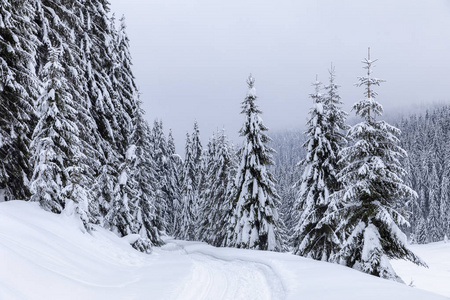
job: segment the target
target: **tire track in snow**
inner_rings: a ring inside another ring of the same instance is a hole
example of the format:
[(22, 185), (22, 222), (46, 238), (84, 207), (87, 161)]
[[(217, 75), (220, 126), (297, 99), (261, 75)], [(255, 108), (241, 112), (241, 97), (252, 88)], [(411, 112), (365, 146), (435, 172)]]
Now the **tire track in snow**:
[(203, 253), (199, 252), (186, 253), (193, 263), (192, 272), (182, 287), (180, 287), (172, 300), (217, 300), (221, 299), (226, 300), (276, 300), (285, 298), (285, 291), (282, 282), (270, 266), (260, 263), (242, 260), (226, 260)]

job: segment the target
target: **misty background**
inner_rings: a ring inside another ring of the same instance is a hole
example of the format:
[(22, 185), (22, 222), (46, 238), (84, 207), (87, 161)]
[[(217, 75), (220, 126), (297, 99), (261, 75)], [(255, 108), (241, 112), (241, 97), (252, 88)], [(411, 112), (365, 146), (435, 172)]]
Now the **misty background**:
[(449, 101), (450, 69), (450, 0), (386, 0), (372, 1), (350, 0), (233, 0), (223, 1), (201, 0), (112, 0), (111, 8), (118, 18), (125, 15), (136, 77), (147, 118), (151, 125), (155, 119), (162, 119), (166, 132), (172, 127), (178, 153), (184, 154), (185, 134), (192, 131), (194, 120), (198, 122), (204, 145), (215, 130), (225, 128), (232, 141), (239, 145), (238, 131), (244, 122), (240, 105), (247, 92), (246, 79), (251, 72), (255, 78), (259, 104), (265, 124), (271, 131), (285, 129), (299, 129), (304, 127), (312, 100), (308, 98), (317, 74), (319, 81), (328, 84), (328, 70), (333, 62), (345, 110), (350, 112), (351, 105), (362, 97), (363, 89), (354, 86), (357, 77), (365, 74), (361, 60), (367, 56), (367, 48), (371, 46), (371, 58), (378, 60), (372, 76), (387, 80), (381, 87), (377, 88), (379, 101), (384, 107), (387, 114), (418, 110), (426, 104)]

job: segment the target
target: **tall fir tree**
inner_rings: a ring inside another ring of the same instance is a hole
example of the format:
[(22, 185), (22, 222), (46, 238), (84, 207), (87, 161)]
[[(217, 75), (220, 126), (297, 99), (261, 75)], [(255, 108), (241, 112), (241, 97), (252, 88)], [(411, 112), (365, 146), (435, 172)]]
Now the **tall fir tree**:
[(168, 188), (167, 173), (168, 173), (167, 166), (168, 157), (167, 159), (167, 143), (164, 134), (162, 121), (155, 120), (151, 133), (151, 138), (152, 146), (151, 151), (155, 167), (155, 176), (154, 180), (156, 184), (155, 190), (156, 223), (159, 230), (166, 232), (167, 230), (168, 209), (167, 202), (167, 193)]
[(163, 244), (161, 237), (162, 233), (157, 223), (156, 197), (155, 180), (155, 163), (151, 154), (152, 145), (150, 128), (143, 117), (143, 112), (138, 103), (133, 114), (133, 129), (130, 138), (130, 145), (127, 152), (127, 159), (132, 161), (132, 165), (129, 177), (136, 183), (135, 187), (138, 197), (134, 200), (134, 204), (131, 213), (137, 225), (136, 232), (140, 234), (141, 238), (133, 243), (133, 247), (144, 252), (149, 252), (151, 246), (158, 246)]
[[(76, 148), (78, 152), (74, 157), (67, 157), (63, 163), (72, 165), (69, 176), (72, 187), (71, 197), (75, 199), (75, 203), (79, 202), (75, 198), (83, 199), (83, 211), (82, 215), (86, 214), (88, 220), (83, 220), (87, 226), (87, 221), (91, 223), (98, 223), (98, 212), (90, 206), (94, 201), (94, 196), (90, 189), (93, 178), (93, 171), (98, 164), (93, 162), (92, 155), (95, 151), (93, 147), (86, 138), (93, 130), (95, 126), (90, 113), (82, 78), (83, 71), (81, 61), (81, 52), (77, 42), (77, 33), (82, 26), (80, 17), (74, 12), (80, 9), (82, 5), (80, 1), (74, 1), (70, 4), (63, 1), (39, 1), (36, 11), (36, 22), (39, 27), (38, 35), (40, 42), (37, 67), (41, 74), (45, 74), (43, 70), (51, 59), (53, 45), (57, 46), (60, 54), (59, 63), (61, 67), (61, 74), (64, 78), (65, 90), (71, 100), (72, 113), (71, 120), (77, 129), (76, 140)], [(45, 77), (40, 79), (46, 81)]]
[(328, 161), (330, 176), (327, 177), (327, 183), (330, 193), (333, 193), (341, 189), (341, 184), (337, 179), (337, 174), (341, 167), (339, 164), (339, 150), (348, 143), (345, 137), (345, 133), (350, 127), (345, 123), (348, 115), (342, 108), (343, 103), (338, 92), (339, 87), (335, 82), (335, 69), (333, 65), (329, 71), (329, 84), (325, 86), (325, 93), (323, 99), (323, 104), (326, 118), (328, 125), (325, 135), (331, 147), (330, 154)]
[(191, 136), (187, 133), (185, 152), (185, 158), (183, 166), (183, 181), (181, 190), (180, 209), (177, 219), (175, 233), (178, 238), (189, 240), (194, 240), (196, 233), (196, 226), (198, 214), (198, 199), (200, 184), (202, 177), (202, 168), (201, 170), (203, 149), (200, 140), (199, 129), (196, 121), (194, 124), (194, 130)]
[(383, 121), (378, 121), (377, 117), (381, 116), (383, 111), (382, 107), (375, 99), (377, 93), (373, 90), (373, 86), (379, 86), (382, 80), (372, 77), (372, 68), (375, 61), (370, 60), (370, 52), (368, 58), (364, 59), (364, 67), (367, 71), (367, 75), (358, 78), (357, 86), (365, 88), (365, 98), (354, 104), (353, 108), (358, 116), (363, 117), (363, 122), (354, 125), (348, 132), (348, 137), (354, 143), (341, 150), (341, 162), (345, 165), (339, 174), (339, 181), (344, 184), (343, 190), (334, 194), (344, 202), (340, 226), (347, 236), (339, 255), (342, 264), (376, 276), (393, 280), (401, 281), (391, 266), (388, 259), (405, 259), (420, 265), (426, 264), (408, 248), (406, 242), (406, 237), (397, 226), (408, 223), (404, 217), (394, 208), (397, 201), (405, 197), (416, 197), (416, 193), (403, 182), (402, 178), (405, 174), (399, 160), (407, 154), (399, 145), (400, 130)]
[(37, 26), (31, 21), (34, 19), (36, 2), (23, 0), (13, 1), (1, 1), (0, 8), (0, 189), (4, 191), (4, 200), (17, 199), (28, 200), (30, 196), (29, 181), (32, 174), (32, 167), (30, 163), (30, 145), (32, 133), (37, 121), (36, 112), (34, 106), (34, 101), (38, 96), (40, 84), (35, 72), (38, 40), (37, 39)]
[(273, 150), (267, 144), (271, 140), (265, 133), (268, 129), (264, 125), (260, 116), (261, 112), (255, 103), (257, 98), (254, 86), (255, 79), (250, 75), (247, 81), (249, 89), (246, 97), (242, 104), (242, 113), (245, 117), (245, 122), (239, 133), (245, 139), (239, 153), (240, 163), (237, 172), (235, 181), (236, 191), (232, 201), (235, 207), (232, 220), (233, 232), (230, 233), (229, 244), (238, 248), (257, 249), (261, 250), (284, 251), (285, 232), (284, 225), (277, 209), (280, 204), (279, 197), (275, 188), (275, 180), (268, 169), (273, 163), (271, 154)]
[(420, 218), (416, 227), (415, 236), (415, 240), (416, 240), (418, 244), (424, 244), (428, 243), (429, 237), (426, 221), (424, 219), (422, 214), (421, 218)]
[(182, 179), (181, 172), (183, 163), (181, 158), (176, 152), (174, 140), (171, 129), (169, 131), (167, 142), (167, 171), (166, 175), (167, 177), (167, 190), (165, 191), (168, 210), (168, 214), (166, 218), (167, 228), (167, 232), (169, 235), (173, 235), (175, 230), (175, 223), (176, 217), (180, 209), (180, 200)]
[(449, 179), (447, 171), (443, 174), (443, 176), (440, 188), (440, 206), (439, 204), (441, 218), (442, 230), (443, 236), (447, 235), (447, 237), (450, 236), (449, 226), (450, 224), (450, 205), (448, 196), (449, 194)]
[(430, 173), (430, 181), (428, 197), (429, 205), (429, 213), (427, 221), (428, 233), (430, 242), (435, 242), (443, 240), (444, 235), (443, 232), (443, 225), (441, 221), (440, 215), (440, 211), (439, 204), (440, 206), (439, 191), (439, 180), (435, 164), (433, 164), (432, 169)]
[[(118, 98), (113, 86), (114, 65), (118, 63), (114, 54), (117, 48), (113, 46), (116, 42), (108, 13), (109, 13), (109, 3), (104, 0), (82, 0), (82, 6), (78, 12), (82, 25), (78, 41), (82, 55), (81, 62), (84, 87), (89, 104), (89, 109), (95, 128), (88, 140), (96, 151), (91, 154), (94, 158), (92, 163), (99, 164), (95, 167), (93, 190), (95, 202), (92, 207), (99, 211), (99, 223), (108, 225), (104, 218), (113, 206), (115, 201), (120, 198), (118, 186), (120, 186), (118, 181), (121, 175), (119, 171), (125, 160), (124, 154), (118, 147), (122, 142), (122, 136), (117, 119), (116, 110), (121, 105), (117, 103)], [(124, 111), (119, 109), (118, 114)]]
[(313, 84), (315, 88), (315, 93), (310, 95), (315, 105), (311, 111), (306, 134), (308, 138), (304, 146), (307, 150), (306, 158), (299, 163), (304, 164), (304, 173), (297, 185), (300, 189), (298, 198), (295, 207), (299, 215), (299, 220), (294, 232), (293, 238), (294, 254), (310, 257), (314, 259), (327, 261), (333, 259), (335, 253), (340, 245), (340, 239), (336, 232), (336, 223), (325, 216), (335, 206), (330, 206), (329, 196), (340, 188), (336, 177), (339, 167), (337, 162), (338, 154), (344, 140), (340, 131), (344, 129), (345, 113), (337, 106), (341, 104), (334, 80), (334, 72), (330, 70), (330, 83), (327, 87), (327, 93), (326, 97), (320, 94), (321, 83), (317, 81)]
[(205, 179), (204, 186), (200, 193), (199, 226), (198, 235), (197, 239), (218, 247), (225, 245), (228, 232), (227, 222), (232, 214), (232, 204), (230, 195), (233, 193), (233, 185), (236, 169), (236, 161), (234, 152), (224, 131), (213, 135), (208, 145), (208, 159), (206, 159)]
[(88, 214), (88, 197), (83, 185), (82, 175), (84, 156), (78, 138), (80, 129), (77, 125), (77, 113), (67, 80), (64, 75), (64, 69), (60, 63), (61, 49), (49, 48), (49, 60), (42, 70), (42, 77), (45, 81), (43, 92), (38, 102), (40, 115), (39, 121), (34, 131), (32, 144), (33, 154), (32, 160), (34, 168), (31, 186), (33, 194), (30, 200), (40, 202), (42, 207), (55, 213), (61, 213), (65, 208), (75, 210), (86, 224), (90, 221)]

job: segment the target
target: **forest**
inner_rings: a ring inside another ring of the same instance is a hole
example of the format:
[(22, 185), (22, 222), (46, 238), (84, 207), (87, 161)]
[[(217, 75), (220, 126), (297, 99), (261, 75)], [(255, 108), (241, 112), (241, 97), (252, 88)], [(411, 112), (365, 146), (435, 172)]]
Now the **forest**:
[(186, 145), (182, 155), (177, 154), (171, 132), (166, 135), (161, 119), (149, 124), (145, 117), (133, 72), (125, 19), (112, 18), (107, 0), (45, 1), (5, 0), (0, 6), (0, 201), (21, 200), (39, 203), (42, 208), (55, 214), (68, 213), (78, 215), (89, 234), (97, 224), (122, 237), (133, 236), (132, 247), (150, 255), (153, 248), (165, 244), (162, 237), (169, 235), (181, 240), (202, 241), (215, 246), (287, 252), (319, 260), (337, 263), (383, 278), (400, 280), (388, 262), (390, 258), (407, 259), (419, 265), (427, 265), (407, 247), (408, 243), (428, 243), (446, 239), (450, 231), (449, 169), (450, 158), (448, 152), (450, 110), (448, 106), (435, 107), (422, 114), (406, 116), (393, 125), (383, 120), (383, 107), (377, 100), (376, 88), (384, 82), (372, 75), (375, 60), (368, 57), (363, 60), (362, 76), (357, 77), (362, 99), (352, 106), (359, 122), (347, 124), (348, 113), (344, 112), (334, 69), (330, 69), (328, 83), (314, 82), (310, 97), (313, 103), (304, 131), (277, 132), (271, 136), (263, 122), (257, 102), (256, 79), (250, 75), (247, 80), (248, 91), (242, 101), (241, 145), (235, 147), (224, 130), (216, 132), (203, 147), (198, 124), (194, 123), (192, 132), (186, 135)]

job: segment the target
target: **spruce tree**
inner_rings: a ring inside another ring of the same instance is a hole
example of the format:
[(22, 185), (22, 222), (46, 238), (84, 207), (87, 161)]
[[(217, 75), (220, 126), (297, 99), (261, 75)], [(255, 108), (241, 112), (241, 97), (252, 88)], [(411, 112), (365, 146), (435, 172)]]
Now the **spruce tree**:
[(40, 203), (42, 207), (55, 213), (61, 213), (65, 208), (74, 209), (81, 217), (85, 223), (89, 223), (88, 208), (88, 199), (83, 184), (82, 174), (84, 157), (79, 141), (79, 128), (77, 124), (77, 111), (64, 74), (64, 70), (59, 61), (61, 49), (49, 48), (49, 60), (42, 70), (42, 77), (45, 81), (43, 92), (38, 101), (40, 116), (39, 121), (34, 131), (32, 145), (33, 155), (32, 160), (34, 167), (34, 171), (31, 184), (33, 194), (31, 200)]
[(198, 214), (198, 198), (200, 185), (200, 181), (202, 177), (202, 172), (201, 168), (202, 160), (202, 146), (200, 142), (199, 131), (197, 121), (194, 124), (194, 131), (191, 136), (187, 134), (186, 139), (185, 154), (185, 158), (183, 166), (183, 173), (180, 204), (180, 207), (176, 222), (175, 233), (176, 237), (188, 240), (194, 240), (196, 233), (196, 225)]
[(295, 254), (310, 257), (314, 259), (327, 261), (331, 259), (340, 245), (340, 240), (335, 231), (336, 223), (325, 217), (334, 206), (329, 207), (330, 201), (329, 196), (340, 188), (337, 182), (336, 174), (339, 169), (337, 161), (338, 152), (343, 142), (342, 133), (338, 131), (344, 129), (345, 113), (341, 111), (337, 105), (341, 104), (337, 91), (337, 87), (334, 83), (334, 73), (330, 70), (330, 84), (327, 88), (327, 98), (323, 97), (320, 93), (321, 82), (315, 81), (315, 93), (311, 95), (314, 105), (310, 113), (310, 118), (308, 122), (308, 130), (304, 133), (309, 137), (304, 146), (307, 151), (306, 158), (300, 162), (304, 167), (304, 173), (297, 185), (300, 189), (299, 194), (295, 207), (299, 215), (299, 221), (294, 230), (293, 243)]
[(167, 155), (167, 143), (164, 134), (162, 121), (155, 120), (151, 133), (151, 140), (152, 146), (151, 151), (155, 169), (155, 176), (154, 181), (156, 185), (155, 188), (155, 192), (156, 224), (160, 231), (167, 231), (168, 208), (167, 203), (167, 193), (168, 189), (167, 172), (168, 174), (167, 165), (168, 158)]
[(234, 158), (234, 154), (227, 137), (223, 131), (213, 135), (208, 145), (208, 157), (205, 172), (205, 182), (200, 194), (199, 227), (197, 239), (218, 247), (225, 245), (228, 232), (227, 222), (232, 212), (232, 205), (230, 195), (232, 191), (234, 177), (235, 175), (236, 161)]
[(30, 196), (29, 181), (32, 174), (32, 167), (30, 163), (30, 145), (32, 133), (37, 121), (37, 115), (33, 104), (38, 96), (40, 84), (35, 72), (36, 66), (36, 56), (38, 41), (36, 36), (37, 32), (36, 24), (32, 22), (35, 16), (35, 1), (28, 1), (24, 0), (12, 1), (1, 1), (0, 8), (0, 162), (0, 189), (5, 191), (6, 200), (15, 199), (28, 200)]
[(155, 163), (151, 154), (152, 144), (150, 136), (150, 129), (143, 117), (143, 112), (138, 103), (133, 114), (133, 130), (130, 139), (130, 145), (127, 154), (127, 158), (133, 161), (130, 177), (136, 184), (135, 188), (138, 196), (131, 212), (132, 215), (137, 225), (136, 232), (141, 235), (141, 239), (137, 241), (132, 246), (144, 252), (149, 252), (149, 245), (162, 245), (161, 231), (157, 223), (156, 197), (155, 184)]
[(440, 188), (440, 212), (442, 228), (443, 235), (445, 235), (449, 236), (450, 232), (449, 233), (450, 226), (449, 228), (450, 222), (450, 213), (449, 192), (449, 180), (447, 170), (443, 175), (443, 176)]
[(228, 243), (238, 248), (257, 249), (261, 250), (284, 251), (284, 225), (278, 213), (277, 208), (280, 204), (279, 197), (275, 188), (275, 180), (268, 169), (273, 163), (271, 154), (273, 150), (266, 144), (271, 140), (265, 133), (268, 129), (264, 125), (260, 116), (261, 112), (255, 103), (257, 98), (254, 86), (254, 78), (250, 75), (247, 81), (249, 88), (246, 98), (242, 103), (242, 113), (245, 117), (245, 122), (239, 133), (244, 139), (243, 145), (239, 151), (240, 163), (235, 179), (236, 191), (232, 201), (235, 207), (232, 220), (233, 231)]
[(45, 82), (46, 78), (42, 78), (43, 71), (52, 54), (51, 50), (56, 44), (59, 51), (59, 63), (61, 67), (61, 76), (64, 76), (65, 92), (70, 95), (72, 110), (72, 121), (77, 128), (77, 152), (74, 157), (68, 157), (64, 164), (72, 165), (69, 176), (71, 185), (70, 190), (71, 197), (75, 199), (73, 203), (80, 202), (83, 198), (83, 213), (89, 219), (84, 222), (98, 223), (98, 212), (92, 204), (95, 198), (91, 190), (91, 186), (93, 179), (93, 171), (99, 164), (92, 159), (95, 149), (86, 137), (90, 137), (95, 129), (94, 122), (90, 113), (82, 76), (83, 72), (80, 47), (78, 47), (77, 34), (82, 26), (81, 18), (75, 12), (82, 8), (81, 1), (74, 1), (70, 3), (59, 1), (39, 1), (36, 11), (36, 22), (39, 26), (38, 31), (39, 40), (42, 41), (38, 50), (38, 62), (37, 67), (40, 71), (41, 79)]
[(422, 213), (422, 217), (419, 219), (418, 224), (416, 227), (415, 237), (418, 244), (424, 244), (428, 243), (429, 237), (428, 239), (429, 234), (428, 233), (426, 221), (424, 219)]
[(123, 112), (118, 102), (118, 98), (113, 86), (114, 78), (114, 66), (121, 63), (115, 59), (117, 49), (114, 45), (116, 41), (108, 14), (109, 10), (109, 2), (102, 0), (83, 0), (81, 9), (76, 12), (79, 16), (82, 25), (77, 40), (82, 54), (81, 58), (82, 80), (88, 101), (90, 114), (93, 121), (95, 129), (88, 141), (96, 151), (92, 153), (93, 163), (98, 164), (95, 168), (93, 190), (95, 202), (92, 207), (100, 212), (99, 223), (104, 224), (104, 217), (114, 205), (114, 201), (120, 198), (118, 186), (121, 174), (120, 169), (125, 161), (124, 153), (126, 146), (121, 149), (117, 146), (123, 145), (123, 136), (120, 132), (117, 116)]
[(440, 201), (438, 191), (439, 193), (439, 179), (437, 173), (436, 166), (433, 164), (429, 179), (430, 181), (428, 197), (429, 205), (429, 212), (427, 220), (427, 229), (429, 237), (429, 242), (435, 242), (440, 241), (444, 238), (443, 229), (443, 225), (440, 219), (440, 210), (439, 205)]
[(404, 259), (409, 260), (419, 265), (426, 265), (422, 260), (406, 247), (406, 237), (397, 226), (407, 223), (404, 217), (394, 209), (395, 203), (405, 197), (416, 197), (416, 193), (403, 182), (402, 177), (406, 174), (399, 161), (407, 153), (398, 145), (400, 130), (383, 121), (377, 120), (383, 111), (382, 107), (375, 99), (377, 93), (373, 90), (373, 86), (379, 86), (382, 80), (372, 77), (372, 68), (375, 61), (370, 60), (370, 53), (368, 58), (364, 59), (364, 67), (367, 71), (367, 76), (359, 77), (357, 85), (365, 88), (365, 98), (354, 104), (353, 108), (358, 116), (362, 117), (363, 121), (353, 126), (348, 133), (348, 138), (353, 141), (353, 144), (341, 150), (341, 162), (345, 165), (338, 176), (339, 180), (344, 185), (344, 189), (334, 195), (344, 201), (340, 226), (347, 236), (339, 255), (342, 264), (379, 277), (401, 281), (391, 266), (388, 259)]
[(181, 175), (182, 165), (182, 160), (180, 156), (176, 154), (175, 145), (171, 130), (170, 130), (168, 135), (167, 144), (167, 152), (168, 158), (167, 165), (167, 184), (168, 182), (166, 193), (167, 200), (168, 214), (166, 219), (167, 225), (167, 233), (171, 235), (174, 234), (175, 228), (175, 223), (176, 217), (180, 209), (179, 201), (180, 201), (182, 179)]
[(343, 103), (338, 92), (339, 87), (335, 82), (335, 69), (332, 65), (329, 74), (329, 84), (325, 86), (325, 93), (323, 97), (323, 103), (326, 119), (328, 126), (325, 135), (331, 147), (330, 154), (328, 161), (330, 176), (328, 176), (326, 181), (330, 192), (333, 193), (341, 189), (341, 183), (338, 182), (337, 175), (341, 167), (339, 164), (339, 150), (348, 143), (345, 137), (345, 131), (349, 129), (349, 126), (345, 124), (348, 115), (341, 107)]

